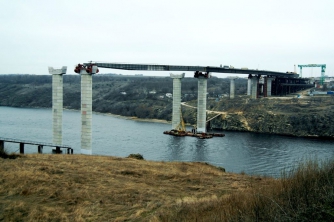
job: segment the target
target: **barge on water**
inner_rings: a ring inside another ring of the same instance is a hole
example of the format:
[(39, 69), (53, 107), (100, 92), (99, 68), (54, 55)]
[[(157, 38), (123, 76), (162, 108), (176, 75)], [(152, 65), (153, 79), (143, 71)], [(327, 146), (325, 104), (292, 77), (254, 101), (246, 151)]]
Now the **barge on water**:
[(195, 133), (187, 131), (173, 130), (169, 130), (171, 131), (165, 131), (162, 133), (169, 135), (180, 137), (188, 136), (192, 137), (196, 137), (200, 139), (208, 139), (214, 137), (223, 137), (226, 135), (222, 133)]
[(214, 137), (224, 137), (225, 135), (226, 134), (220, 133), (197, 133), (195, 129), (195, 128), (191, 131), (193, 132), (187, 131), (186, 130), (186, 129), (184, 121), (182, 117), (182, 113), (180, 108), (180, 121), (176, 128), (169, 131), (165, 131), (162, 133), (166, 134), (179, 137), (189, 136), (192, 137), (196, 137), (200, 139), (208, 139)]

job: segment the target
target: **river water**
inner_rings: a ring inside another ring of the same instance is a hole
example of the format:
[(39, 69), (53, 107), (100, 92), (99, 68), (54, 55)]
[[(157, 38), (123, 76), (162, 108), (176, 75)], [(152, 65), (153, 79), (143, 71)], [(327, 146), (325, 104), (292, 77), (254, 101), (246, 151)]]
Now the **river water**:
[[(244, 132), (224, 132), (226, 136), (221, 138), (219, 137), (205, 140), (191, 137), (175, 137), (163, 134), (163, 131), (171, 129), (171, 124), (136, 121), (104, 114), (93, 114), (93, 155), (103, 155), (125, 157), (132, 153), (141, 153), (146, 160), (165, 161), (200, 161), (223, 167), (229, 172), (244, 172), (250, 174), (265, 175), (279, 177), (282, 170), (291, 170), (298, 162), (312, 159), (323, 160), (334, 157), (334, 141), (315, 139), (308, 139), (274, 135), (268, 135)], [(0, 137), (46, 142), (52, 142), (52, 109), (47, 109), (0, 107)], [(80, 153), (81, 119), (79, 111), (64, 110), (63, 117), (63, 143), (72, 146), (74, 153)], [(5, 143), (5, 149), (10, 152), (18, 152), (20, 145), (13, 143)], [(25, 153), (37, 153), (37, 147), (26, 145)], [(44, 147), (44, 153), (51, 153), (51, 147)]]

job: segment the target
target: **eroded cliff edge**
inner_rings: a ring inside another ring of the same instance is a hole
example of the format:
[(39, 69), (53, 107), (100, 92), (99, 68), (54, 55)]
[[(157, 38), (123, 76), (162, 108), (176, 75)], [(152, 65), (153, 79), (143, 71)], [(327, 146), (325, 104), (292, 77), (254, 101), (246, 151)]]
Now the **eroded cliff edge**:
[(307, 96), (302, 98), (289, 97), (271, 98), (262, 98), (255, 100), (243, 97), (231, 100), (227, 99), (220, 101), (213, 109), (223, 113), (221, 115), (211, 121), (210, 127), (226, 130), (245, 131), (295, 136), (306, 137), (322, 137), (332, 139), (334, 139), (334, 123), (333, 119), (334, 109), (334, 97), (311, 97)]

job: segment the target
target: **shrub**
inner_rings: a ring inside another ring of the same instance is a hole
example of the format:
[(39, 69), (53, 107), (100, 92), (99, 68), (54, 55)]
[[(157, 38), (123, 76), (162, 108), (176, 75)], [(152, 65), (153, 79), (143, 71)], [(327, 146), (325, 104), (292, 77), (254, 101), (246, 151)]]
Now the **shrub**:
[(19, 157), (21, 157), (21, 155), (13, 153), (9, 154), (4, 150), (2, 149), (0, 149), (0, 158), (7, 159), (15, 159)]
[(320, 164), (316, 161), (309, 161), (301, 164), (296, 168), (289, 172), (283, 172), (281, 178), (276, 180), (272, 180), (269, 184), (261, 186), (255, 186), (242, 192), (234, 193), (227, 196), (223, 196), (220, 200), (214, 199), (203, 202), (195, 202), (183, 204), (177, 208), (168, 209), (156, 215), (156, 221), (334, 221), (334, 161), (323, 162)]
[(142, 155), (138, 153), (139, 154), (131, 154), (127, 157), (130, 158), (141, 160), (145, 160), (144, 159), (143, 155)]

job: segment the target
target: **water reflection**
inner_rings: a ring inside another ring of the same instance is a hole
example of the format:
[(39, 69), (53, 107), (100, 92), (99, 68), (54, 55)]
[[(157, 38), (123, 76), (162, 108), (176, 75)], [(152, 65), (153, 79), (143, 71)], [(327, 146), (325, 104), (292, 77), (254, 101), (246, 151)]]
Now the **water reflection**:
[(179, 160), (183, 160), (183, 153), (185, 148), (184, 139), (183, 137), (177, 137), (166, 135), (164, 136), (168, 137), (167, 141), (167, 149), (169, 152), (170, 153), (166, 156), (168, 160), (172, 161)]
[(191, 158), (195, 161), (199, 161), (203, 162), (208, 161), (207, 157), (208, 145), (208, 140), (204, 139), (192, 138), (195, 140), (194, 143), (195, 144), (194, 147), (193, 158)]

